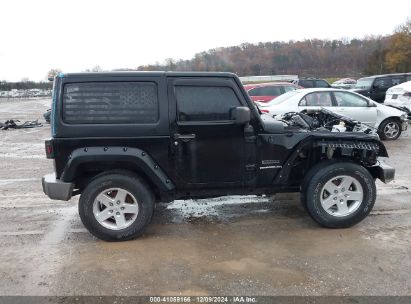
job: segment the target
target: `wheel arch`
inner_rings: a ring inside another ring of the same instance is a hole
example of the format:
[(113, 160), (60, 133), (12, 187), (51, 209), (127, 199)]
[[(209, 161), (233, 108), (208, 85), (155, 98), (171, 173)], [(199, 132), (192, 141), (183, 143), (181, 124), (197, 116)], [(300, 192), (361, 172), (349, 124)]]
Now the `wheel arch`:
[(378, 172), (374, 172), (371, 168), (377, 163), (377, 156), (388, 157), (387, 151), (384, 145), (379, 141), (374, 139), (356, 138), (339, 139), (331, 138), (317, 138), (313, 136), (300, 142), (286, 160), (281, 170), (274, 179), (274, 184), (280, 184), (287, 185), (291, 181), (297, 185), (302, 182), (313, 167), (320, 163), (328, 161), (343, 161), (355, 163), (360, 165), (367, 169), (373, 176), (377, 176)]
[(71, 154), (61, 176), (61, 180), (66, 181), (76, 181), (78, 188), (82, 188), (82, 185), (89, 182), (93, 177), (105, 171), (124, 170), (135, 173), (145, 180), (155, 192), (168, 192), (175, 188), (174, 184), (171, 180), (156, 162), (144, 151), (138, 148), (120, 147), (85, 147), (74, 150)]
[(389, 120), (395, 120), (401, 124), (401, 120), (400, 117), (396, 116), (390, 116), (384, 119), (379, 123), (378, 128), (377, 128), (380, 133), (382, 131), (381, 128), (385, 122), (386, 123)]

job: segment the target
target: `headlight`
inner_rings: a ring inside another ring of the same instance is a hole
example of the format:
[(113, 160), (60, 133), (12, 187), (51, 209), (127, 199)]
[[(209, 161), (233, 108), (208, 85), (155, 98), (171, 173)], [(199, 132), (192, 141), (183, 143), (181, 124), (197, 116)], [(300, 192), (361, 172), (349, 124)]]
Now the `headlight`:
[(401, 121), (406, 121), (408, 116), (405, 112), (403, 115), (402, 113), (400, 117)]

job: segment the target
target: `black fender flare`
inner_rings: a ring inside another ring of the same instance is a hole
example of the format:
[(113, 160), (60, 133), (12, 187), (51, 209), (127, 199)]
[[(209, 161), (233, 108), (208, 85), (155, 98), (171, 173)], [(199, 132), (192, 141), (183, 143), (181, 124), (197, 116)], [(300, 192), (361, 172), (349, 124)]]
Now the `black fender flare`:
[(85, 147), (76, 149), (70, 154), (69, 159), (65, 167), (61, 176), (61, 180), (66, 181), (71, 181), (75, 178), (77, 170), (81, 164), (96, 162), (120, 162), (133, 164), (147, 176), (150, 180), (160, 191), (164, 192), (173, 190), (175, 186), (158, 164), (144, 151), (138, 148), (122, 147)]
[(294, 161), (297, 157), (302, 148), (308, 145), (312, 147), (337, 147), (349, 149), (374, 150), (379, 157), (389, 157), (386, 148), (382, 142), (374, 138), (351, 135), (349, 133), (343, 137), (337, 138), (333, 137), (333, 134), (327, 135), (313, 135), (313, 134), (302, 140), (296, 145), (293, 152), (288, 157), (283, 166), (274, 179), (274, 184), (283, 184), (287, 182)]

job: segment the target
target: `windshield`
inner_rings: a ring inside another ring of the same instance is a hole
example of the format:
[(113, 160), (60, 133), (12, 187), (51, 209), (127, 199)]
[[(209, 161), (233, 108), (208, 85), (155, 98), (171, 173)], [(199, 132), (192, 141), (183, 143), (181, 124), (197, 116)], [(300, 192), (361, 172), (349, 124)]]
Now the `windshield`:
[(298, 92), (297, 90), (293, 90), (295, 91), (290, 91), (279, 96), (267, 103), (271, 106), (272, 105), (277, 105), (281, 103), (295, 95), (299, 93)]
[(354, 88), (358, 88), (363, 89), (371, 88), (371, 85), (374, 79), (372, 78), (365, 78), (361, 79), (358, 79), (358, 80)]

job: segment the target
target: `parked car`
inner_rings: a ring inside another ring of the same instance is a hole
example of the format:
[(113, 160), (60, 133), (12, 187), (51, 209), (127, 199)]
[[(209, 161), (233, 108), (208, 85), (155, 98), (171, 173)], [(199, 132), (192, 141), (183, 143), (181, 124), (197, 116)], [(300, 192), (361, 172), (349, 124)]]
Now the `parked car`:
[(59, 74), (54, 81), (52, 116), (52, 138), (45, 142), (46, 157), (54, 161), (54, 172), (42, 178), (43, 191), (52, 199), (68, 201), (73, 195), (79, 195), (79, 213), (84, 226), (96, 237), (110, 241), (128, 240), (141, 235), (151, 220), (156, 202), (168, 202), (176, 199), (201, 198), (230, 195), (257, 195), (284, 192), (301, 192), (301, 202), (313, 219), (323, 226), (333, 228), (349, 227), (361, 221), (370, 213), (376, 200), (376, 177), (387, 183), (394, 178), (395, 169), (384, 164), (384, 157), (389, 157), (386, 148), (376, 135), (356, 132), (341, 134), (324, 130), (310, 131), (295, 129), (286, 129), (284, 124), (266, 115), (261, 116), (236, 75), (227, 73), (150, 72), (119, 72), (115, 73), (95, 73)]
[(350, 89), (354, 87), (357, 81), (354, 79), (348, 78), (344, 78), (336, 81), (331, 84), (331, 87), (335, 88), (344, 89)]
[(378, 129), (378, 132), (381, 138), (387, 140), (392, 140), (396, 139), (400, 136), (401, 132), (406, 130), (408, 125), (407, 114), (403, 111), (377, 103), (372, 100), (354, 92), (338, 89), (303, 89), (289, 92), (267, 103), (257, 103), (258, 107), (272, 115), (282, 114), (293, 111), (298, 112), (309, 109), (317, 109), (323, 107), (338, 114), (346, 116)]
[(51, 109), (48, 109), (43, 115), (44, 118), (47, 123), (50, 123), (51, 117)]
[(292, 82), (303, 88), (330, 88), (331, 86), (327, 81), (323, 79), (313, 78), (301, 78), (296, 81)]
[(397, 85), (388, 89), (386, 93), (386, 96), (384, 102), (385, 105), (392, 106), (398, 108), (407, 112), (409, 116), (409, 119), (411, 119), (411, 81), (407, 81), (407, 82)]
[(301, 87), (294, 84), (285, 82), (276, 82), (274, 83), (268, 83), (252, 84), (244, 85), (245, 89), (249, 95), (252, 101), (267, 102), (289, 91), (295, 90)]
[(351, 90), (365, 96), (370, 98), (375, 101), (381, 103), (384, 101), (386, 92), (389, 88), (407, 81), (411, 81), (411, 73), (377, 75), (358, 79), (355, 87)]

